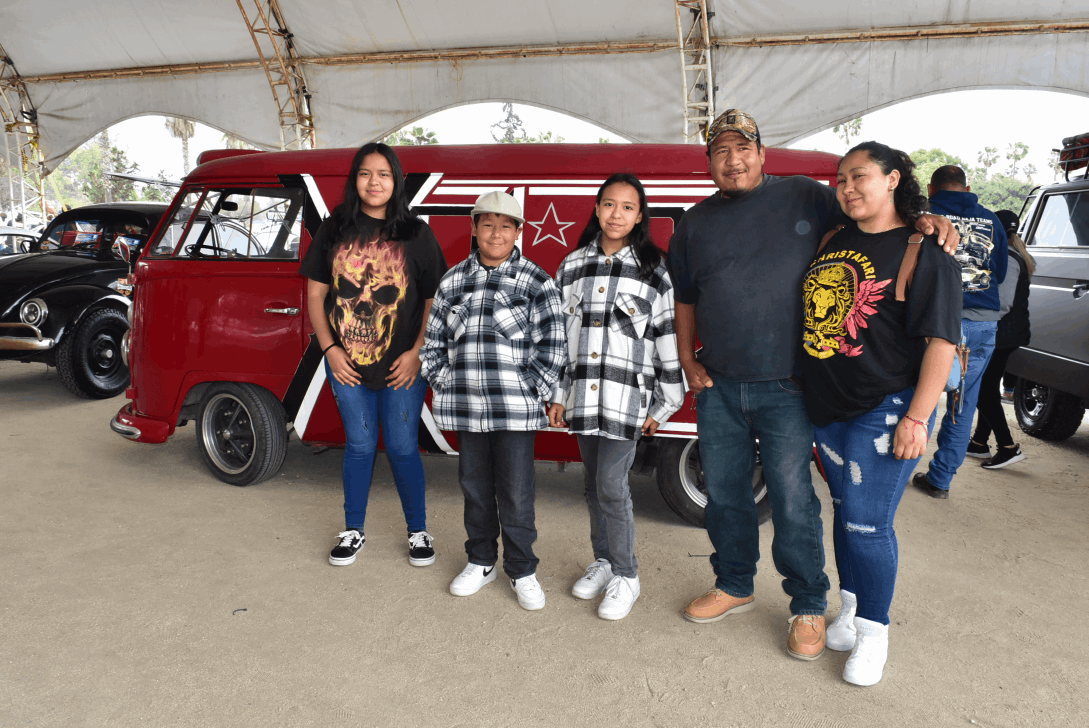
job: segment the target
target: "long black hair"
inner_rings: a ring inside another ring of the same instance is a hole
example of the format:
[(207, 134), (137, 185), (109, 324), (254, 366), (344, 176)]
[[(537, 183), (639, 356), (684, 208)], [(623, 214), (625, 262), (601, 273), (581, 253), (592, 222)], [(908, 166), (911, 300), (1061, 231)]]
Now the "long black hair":
[(918, 218), (929, 210), (927, 198), (922, 194), (921, 188), (914, 174), (915, 164), (906, 153), (875, 141), (869, 141), (858, 144), (848, 151), (844, 158), (857, 151), (865, 152), (873, 162), (879, 166), (885, 175), (889, 175), (894, 169), (900, 172), (900, 179), (894, 191), (893, 200), (897, 214), (908, 227), (914, 227)]
[(394, 184), (392, 194), (386, 206), (386, 220), (380, 231), (380, 238), (390, 240), (406, 240), (412, 238), (417, 232), (421, 223), (417, 216), (409, 207), (405, 192), (404, 176), (400, 162), (396, 154), (390, 146), (379, 142), (371, 142), (360, 147), (354, 156), (344, 189), (343, 201), (334, 209), (332, 216), (338, 234), (348, 235), (353, 231), (361, 231), (364, 216), (361, 200), (357, 190), (357, 177), (364, 158), (373, 153), (378, 153), (385, 157), (390, 166)]
[(639, 199), (639, 212), (643, 216), (628, 235), (628, 242), (639, 264), (638, 276), (648, 281), (662, 259), (661, 251), (654, 243), (650, 233), (650, 216), (648, 212), (646, 194), (643, 186), (637, 177), (628, 173), (614, 173), (600, 187), (596, 196), (595, 208), (577, 243), (576, 249), (589, 245), (603, 232), (597, 214), (596, 205), (600, 204), (604, 191), (613, 184), (622, 183), (634, 187)]

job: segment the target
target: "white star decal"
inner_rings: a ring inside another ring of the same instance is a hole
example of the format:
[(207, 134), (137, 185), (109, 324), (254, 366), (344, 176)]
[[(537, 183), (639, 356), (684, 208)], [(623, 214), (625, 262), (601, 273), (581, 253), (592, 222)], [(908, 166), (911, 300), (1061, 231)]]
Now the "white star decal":
[[(567, 248), (564, 231), (576, 223), (566, 223), (560, 222), (554, 208), (554, 204), (550, 202), (548, 209), (541, 221), (537, 222), (527, 221), (528, 224), (534, 226), (537, 230), (533, 246), (545, 242), (550, 239), (554, 239), (563, 246)], [(542, 236), (545, 231), (546, 226), (553, 230)]]

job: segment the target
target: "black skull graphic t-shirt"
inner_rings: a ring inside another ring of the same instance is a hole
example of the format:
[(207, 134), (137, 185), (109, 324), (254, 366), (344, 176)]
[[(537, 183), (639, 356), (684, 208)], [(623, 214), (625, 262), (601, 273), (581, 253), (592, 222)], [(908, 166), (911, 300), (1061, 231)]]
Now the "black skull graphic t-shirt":
[(345, 350), (366, 386), (372, 389), (385, 388), (392, 363), (415, 343), (422, 325), (425, 301), (434, 297), (438, 284), (448, 267), (440, 247), (430, 227), (420, 220), (415, 234), (409, 240), (384, 240), (380, 234), (383, 220), (363, 216), (362, 228), (337, 233), (331, 219), (323, 221), (299, 269), (303, 276), (331, 286), (324, 306), (336, 342)]
[(928, 337), (937, 337), (959, 344), (961, 311), (960, 274), (956, 261), (938, 246), (931, 235), (922, 241), (915, 271), (904, 301), (896, 301), (896, 279), (913, 230), (903, 226), (881, 234), (866, 234), (852, 222), (829, 241), (803, 278), (804, 326), (801, 361), (806, 409), (811, 421), (818, 427), (859, 417), (879, 405), (885, 397), (917, 384)]

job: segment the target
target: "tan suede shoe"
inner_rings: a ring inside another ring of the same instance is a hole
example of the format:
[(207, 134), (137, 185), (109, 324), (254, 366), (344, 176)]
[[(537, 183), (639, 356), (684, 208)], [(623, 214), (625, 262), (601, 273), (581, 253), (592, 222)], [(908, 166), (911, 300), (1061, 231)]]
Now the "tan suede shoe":
[(715, 622), (732, 613), (739, 613), (747, 611), (753, 608), (755, 600), (755, 595), (740, 598), (729, 595), (719, 589), (715, 588), (690, 603), (685, 610), (683, 614), (688, 621), (699, 623), (708, 623)]
[(825, 650), (826, 639), (825, 620), (823, 616), (811, 615), (796, 615), (791, 617), (787, 645), (789, 654), (796, 658), (804, 660), (816, 660)]

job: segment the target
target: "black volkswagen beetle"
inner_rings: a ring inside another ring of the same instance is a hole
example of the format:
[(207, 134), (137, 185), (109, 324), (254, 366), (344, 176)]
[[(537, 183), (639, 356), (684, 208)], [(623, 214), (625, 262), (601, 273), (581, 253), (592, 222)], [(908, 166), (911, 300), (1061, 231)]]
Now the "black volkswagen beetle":
[(30, 254), (0, 258), (0, 360), (40, 361), (56, 367), (66, 388), (79, 396), (98, 399), (112, 397), (123, 392), (129, 381), (129, 370), (122, 356), (122, 340), (128, 329), (129, 299), (118, 290), (118, 281), (129, 274), (131, 265), (167, 210), (168, 204), (127, 202), (86, 206), (59, 214), (31, 247)]

